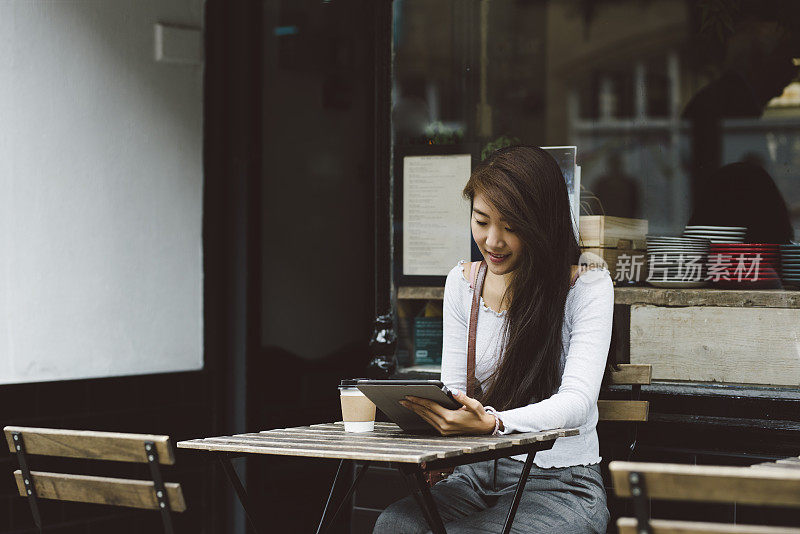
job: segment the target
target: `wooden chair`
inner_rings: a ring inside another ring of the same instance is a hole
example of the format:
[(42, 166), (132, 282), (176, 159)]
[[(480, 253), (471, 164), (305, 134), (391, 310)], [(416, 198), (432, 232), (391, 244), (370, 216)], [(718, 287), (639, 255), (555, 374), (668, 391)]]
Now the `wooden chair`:
[[(630, 400), (598, 400), (599, 421), (628, 422), (636, 423), (647, 422), (649, 413), (649, 401), (640, 401), (641, 385), (650, 385), (652, 376), (652, 366), (644, 364), (619, 364), (619, 370), (611, 373), (610, 379), (611, 385), (631, 385)], [(638, 424), (634, 424), (628, 459), (635, 449), (638, 429)]]
[[(4, 430), (10, 451), (17, 455), (20, 468), (14, 472), (20, 495), (28, 498), (35, 523), (41, 534), (42, 524), (38, 506), (38, 498), (111, 505), (145, 509), (160, 510), (165, 532), (169, 534), (173, 533), (170, 511), (182, 512), (187, 509), (180, 484), (163, 482), (159, 465), (171, 465), (175, 463), (174, 451), (168, 436), (7, 426)], [(139, 480), (31, 471), (29, 465), (30, 455), (52, 456), (149, 464), (152, 480)]]
[(652, 371), (652, 365), (630, 364), (619, 364), (619, 371), (612, 372), (610, 378), (611, 385), (631, 385), (631, 400), (598, 400), (599, 421), (630, 421), (643, 422), (647, 421), (649, 409), (649, 402), (640, 400), (641, 385), (651, 385)]
[(632, 497), (636, 518), (621, 518), (616, 522), (620, 534), (800, 534), (800, 528), (774, 527), (765, 526), (649, 519), (649, 499), (708, 502), (725, 502), (763, 506), (800, 507), (800, 470), (787, 468), (733, 467), (623, 462), (616, 461), (609, 464), (615, 492), (619, 497)]

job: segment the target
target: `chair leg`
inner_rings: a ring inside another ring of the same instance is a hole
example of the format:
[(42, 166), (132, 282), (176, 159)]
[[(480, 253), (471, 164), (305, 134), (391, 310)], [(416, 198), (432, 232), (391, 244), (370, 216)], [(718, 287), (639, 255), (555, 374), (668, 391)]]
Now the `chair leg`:
[(637, 532), (640, 534), (651, 534), (652, 530), (650, 524), (650, 507), (645, 480), (641, 473), (635, 472), (630, 472), (628, 476), (631, 489), (631, 493), (633, 500), (634, 510), (637, 521)]
[(31, 474), (27, 459), (22, 433), (18, 432), (12, 432), (12, 438), (14, 443), (19, 464), (23, 477), (23, 482), (26, 489), (27, 495), (33, 518), (35, 524), (39, 533), (42, 534), (43, 528), (38, 505), (38, 498), (36, 494), (34, 481)]
[(165, 534), (174, 534), (171, 517), (171, 511), (167, 494), (160, 471), (158, 453), (154, 442), (150, 441), (145, 441), (145, 452), (147, 456), (152, 478), (154, 483), (154, 492), (159, 506), (164, 527)]

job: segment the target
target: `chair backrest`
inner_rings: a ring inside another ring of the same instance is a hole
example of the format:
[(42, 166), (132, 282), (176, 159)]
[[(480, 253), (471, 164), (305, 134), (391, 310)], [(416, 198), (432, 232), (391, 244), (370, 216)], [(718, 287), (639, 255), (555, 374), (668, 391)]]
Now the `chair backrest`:
[(637, 399), (627, 400), (598, 400), (599, 421), (647, 421), (649, 412), (649, 402), (638, 400), (641, 385), (647, 385), (651, 383), (652, 373), (652, 366), (639, 364), (620, 364), (618, 371), (611, 372), (611, 385), (632, 385), (632, 395)]
[(55, 456), (88, 459), (144, 463), (149, 463), (145, 447), (145, 442), (151, 442), (155, 445), (159, 463), (172, 466), (175, 462), (174, 451), (168, 436), (155, 435), (57, 429), (8, 426), (3, 429), (11, 452), (16, 452), (12, 434), (16, 432), (22, 435), (26, 453), (30, 455)]
[(738, 525), (734, 527), (725, 524), (658, 520), (649, 518), (649, 498), (681, 501), (722, 502), (767, 506), (800, 507), (800, 469), (782, 468), (739, 467), (627, 462), (613, 461), (609, 465), (615, 493), (620, 497), (633, 497), (637, 518), (620, 518), (617, 523), (620, 534), (635, 534), (647, 530), (638, 522), (646, 521), (652, 534), (679, 532), (683, 534), (701, 533), (705, 534), (714, 533), (767, 534), (773, 532), (777, 534), (800, 533), (800, 529), (777, 528), (761, 526)]
[[(111, 505), (152, 510), (159, 510), (160, 506), (156, 494), (153, 481), (137, 480), (58, 473), (31, 471), (32, 481), (38, 498), (66, 501)], [(180, 484), (176, 483), (164, 483), (170, 510), (174, 512), (182, 512), (186, 510), (186, 505)], [(22, 471), (18, 469), (14, 472), (20, 496), (27, 497)]]
[[(35, 521), (41, 532), (41, 522), (36, 502), (38, 498), (119, 506), (143, 509), (160, 510), (166, 531), (172, 533), (169, 511), (182, 512), (187, 508), (180, 483), (163, 483), (159, 465), (173, 465), (175, 461), (174, 450), (168, 436), (154, 435), (7, 426), (4, 430), (10, 451), (18, 456), (20, 468), (14, 472), (20, 496), (29, 498)], [(150, 466), (152, 480), (139, 480), (34, 471), (30, 470), (28, 457), (32, 455), (64, 457), (97, 460), (143, 463)]]

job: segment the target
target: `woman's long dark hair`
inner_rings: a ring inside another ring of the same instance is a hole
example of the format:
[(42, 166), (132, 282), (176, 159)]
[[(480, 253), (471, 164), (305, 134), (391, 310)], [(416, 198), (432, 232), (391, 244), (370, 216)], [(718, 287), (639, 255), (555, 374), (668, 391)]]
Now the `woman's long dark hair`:
[(522, 242), (519, 262), (507, 291), (511, 299), (503, 331), (504, 352), (481, 398), (482, 403), (503, 410), (518, 407), (550, 397), (560, 384), (563, 321), (566, 301), (570, 285), (571, 266), (578, 264), (581, 252), (574, 232), (566, 184), (558, 164), (546, 151), (534, 146), (517, 145), (497, 150), (474, 170), (463, 191), (464, 196), (473, 202), (476, 194), (482, 194), (505, 219)]

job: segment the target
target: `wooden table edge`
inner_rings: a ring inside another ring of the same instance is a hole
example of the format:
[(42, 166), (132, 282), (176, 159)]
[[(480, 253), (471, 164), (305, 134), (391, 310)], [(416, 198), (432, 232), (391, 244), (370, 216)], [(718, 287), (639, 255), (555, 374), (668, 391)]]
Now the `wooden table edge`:
[(238, 454), (258, 454), (268, 456), (289, 456), (315, 458), (344, 459), (425, 465), (433, 463), (438, 464), (445, 461), (457, 465), (464, 465), (476, 462), (457, 462), (458, 459), (493, 456), (499, 453), (504, 454), (498, 457), (508, 457), (526, 453), (525, 449), (529, 449), (539, 443), (554, 442), (560, 437), (569, 437), (579, 434), (579, 429), (571, 429), (556, 429), (532, 433), (506, 434), (516, 442), (511, 445), (478, 452), (464, 452), (448, 458), (443, 458), (429, 451), (416, 455), (412, 454), (382, 455), (384, 459), (375, 458), (376, 454), (349, 453), (345, 451), (336, 451), (335, 456), (326, 456), (312, 455), (300, 453), (301, 448), (294, 455), (288, 448), (272, 447), (273, 450), (257, 450), (258, 446), (237, 446), (232, 444), (227, 446), (217, 442), (207, 442), (206, 439), (233, 438), (237, 436), (216, 436), (179, 441), (175, 444), (177, 449), (196, 450), (225, 455)]
[[(525, 436), (521, 439), (528, 439), (528, 437), (537, 438), (532, 441), (550, 441), (553, 433), (555, 433), (555, 437), (552, 441), (560, 437), (571, 437), (580, 434), (578, 428), (569, 428), (565, 429), (556, 429), (537, 432), (525, 433), (517, 433), (505, 434), (511, 439), (520, 439), (515, 436)], [(231, 435), (211, 436), (204, 438), (197, 438), (179, 441), (175, 443), (176, 448), (195, 449), (191, 444), (200, 442), (206, 439), (219, 438), (229, 438), (239, 436), (240, 434)], [(479, 439), (485, 436), (453, 436), (454, 439), (459, 440), (473, 437)], [(274, 430), (278, 431), (290, 429), (278, 428), (263, 431), (256, 431), (259, 433), (265, 433)], [(537, 434), (533, 436), (528, 436), (525, 434)], [(249, 434), (254, 433), (244, 433), (240, 435)], [(409, 436), (417, 436), (414, 433)]]

